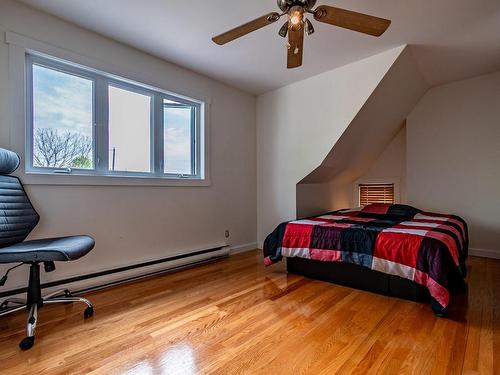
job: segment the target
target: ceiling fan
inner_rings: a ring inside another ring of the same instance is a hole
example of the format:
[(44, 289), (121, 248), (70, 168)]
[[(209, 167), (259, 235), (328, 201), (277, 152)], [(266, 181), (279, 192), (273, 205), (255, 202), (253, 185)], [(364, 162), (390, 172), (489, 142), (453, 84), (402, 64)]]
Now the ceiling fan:
[(315, 32), (312, 22), (307, 18), (307, 14), (312, 14), (315, 20), (321, 22), (348, 29), (377, 37), (383, 34), (391, 24), (390, 20), (330, 6), (323, 5), (313, 9), (318, 0), (277, 0), (277, 3), (282, 13), (272, 12), (217, 36), (212, 39), (217, 45), (223, 45), (252, 32), (278, 21), (282, 16), (287, 15), (287, 20), (283, 26), (279, 29), (279, 35), (284, 38), (288, 37), (288, 45), (287, 43), (288, 55), (287, 66), (289, 69), (298, 67), (302, 65), (303, 53), (304, 33), (311, 35)]

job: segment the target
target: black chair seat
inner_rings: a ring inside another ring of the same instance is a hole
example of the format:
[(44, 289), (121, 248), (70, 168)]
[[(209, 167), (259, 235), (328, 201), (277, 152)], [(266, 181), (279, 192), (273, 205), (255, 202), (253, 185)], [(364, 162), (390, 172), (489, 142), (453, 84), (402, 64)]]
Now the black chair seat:
[(71, 236), (69, 237), (54, 238), (35, 240), (22, 242), (8, 247), (0, 248), (0, 263), (32, 262), (67, 261), (75, 260), (80, 258), (92, 250), (95, 244), (94, 239), (88, 236)]

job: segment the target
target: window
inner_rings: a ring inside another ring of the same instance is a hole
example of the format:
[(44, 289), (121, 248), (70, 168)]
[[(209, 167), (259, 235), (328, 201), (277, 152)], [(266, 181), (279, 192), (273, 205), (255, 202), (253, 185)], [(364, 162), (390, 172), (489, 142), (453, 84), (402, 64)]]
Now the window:
[(390, 184), (359, 184), (359, 201), (361, 206), (365, 206), (372, 203), (389, 203), (393, 204), (395, 202), (394, 193), (394, 184), (392, 183)]
[(164, 172), (167, 173), (185, 175), (191, 175), (196, 168), (195, 161), (196, 137), (194, 125), (196, 116), (196, 106), (176, 102), (169, 100), (164, 100), (164, 158), (165, 162), (164, 167)]
[(89, 69), (34, 55), (27, 55), (28, 99), (27, 163), (26, 168), (28, 172), (77, 174), (90, 175), (202, 179), (204, 174), (200, 140), (203, 103), (165, 93), (159, 90)]
[(134, 172), (150, 172), (151, 165), (151, 96), (130, 91), (119, 87), (108, 86), (109, 110), (109, 171)]
[(93, 149), (93, 90), (94, 84), (93, 80), (40, 66), (33, 65), (33, 81), (32, 100), (33, 106), (32, 129), (33, 144), (32, 161), (34, 167), (45, 168), (71, 168), (94, 169)]

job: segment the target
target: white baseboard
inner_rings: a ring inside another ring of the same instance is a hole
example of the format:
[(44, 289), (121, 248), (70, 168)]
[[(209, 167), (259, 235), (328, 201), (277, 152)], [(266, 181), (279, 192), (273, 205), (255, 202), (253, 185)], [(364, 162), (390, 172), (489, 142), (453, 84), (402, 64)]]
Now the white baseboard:
[[(146, 267), (103, 276), (91, 279), (76, 281), (72, 283), (65, 284), (50, 288), (46, 288), (42, 291), (44, 295), (53, 291), (65, 289), (77, 290), (94, 287), (94, 286), (119, 281), (131, 277), (141, 276), (150, 272), (156, 272), (166, 270), (177, 267), (188, 266), (193, 263), (203, 261), (211, 258), (215, 256), (233, 255), (255, 250), (257, 249), (257, 242), (245, 244), (230, 247), (226, 246), (215, 252), (191, 257), (154, 265)], [(15, 289), (22, 286), (16, 286), (11, 289)], [(21, 295), (14, 295), (17, 297), (24, 297)]]
[[(229, 246), (219, 245), (213, 248), (221, 246), (220, 250), (204, 254), (196, 255), (185, 258), (170, 261), (121, 272), (109, 274), (90, 279), (80, 280), (69, 283), (62, 284), (57, 286), (43, 289), (43, 295), (56, 291), (67, 289), (74, 291), (90, 288), (105, 284), (116, 282), (133, 277), (139, 277), (154, 272), (168, 272), (169, 270), (191, 265), (193, 263), (206, 261), (215, 257), (222, 257), (230, 255), (230, 250)], [(18, 297), (22, 298), (24, 294), (22, 295), (13, 295), (9, 297)], [(16, 289), (24, 286), (17, 286), (11, 289)], [(191, 252), (193, 252), (205, 249), (198, 249)], [(73, 275), (76, 276), (84, 276), (82, 275)], [(124, 267), (128, 265), (120, 265)], [(4, 292), (9, 292), (8, 290)]]
[(255, 242), (253, 243), (244, 244), (242, 245), (232, 246), (230, 250), (230, 255), (251, 251), (257, 249), (257, 243)]
[(471, 248), (469, 250), (469, 255), (474, 256), (486, 258), (496, 259), (500, 259), (500, 251), (496, 250), (485, 249)]

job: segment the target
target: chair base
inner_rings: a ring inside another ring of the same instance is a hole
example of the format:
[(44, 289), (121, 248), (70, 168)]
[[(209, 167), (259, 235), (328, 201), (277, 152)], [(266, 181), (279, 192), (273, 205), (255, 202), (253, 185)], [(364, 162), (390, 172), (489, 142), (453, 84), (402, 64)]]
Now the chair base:
[[(20, 342), (19, 347), (23, 350), (28, 350), (34, 345), (35, 337), (35, 330), (38, 320), (38, 313), (39, 307), (48, 304), (81, 302), (87, 305), (86, 309), (84, 311), (84, 318), (87, 319), (93, 316), (93, 306), (91, 302), (85, 298), (69, 296), (61, 297), (52, 297), (48, 296), (41, 299), (41, 303), (32, 303), (31, 305), (27, 305), (25, 301), (21, 301), (18, 299), (8, 299), (3, 302), (0, 308), (0, 317), (11, 314), (24, 309), (28, 310), (28, 313), (26, 325), (26, 337)], [(59, 295), (63, 293), (67, 295), (67, 291), (59, 291), (55, 293), (51, 295)], [(9, 305), (15, 305), (10, 308)]]
[(94, 312), (92, 303), (88, 300), (84, 298), (72, 296), (68, 290), (64, 290), (51, 293), (45, 297), (41, 297), (41, 293), (39, 271), (39, 263), (31, 263), (30, 276), (26, 300), (15, 298), (11, 298), (7, 299), (0, 304), (0, 317), (7, 315), (26, 309), (28, 313), (26, 325), (26, 337), (20, 342), (19, 347), (23, 350), (28, 350), (34, 345), (35, 337), (35, 331), (38, 319), (38, 310), (44, 305), (60, 303), (66, 304), (68, 303), (79, 302), (87, 305), (83, 315), (85, 319), (92, 317)]

